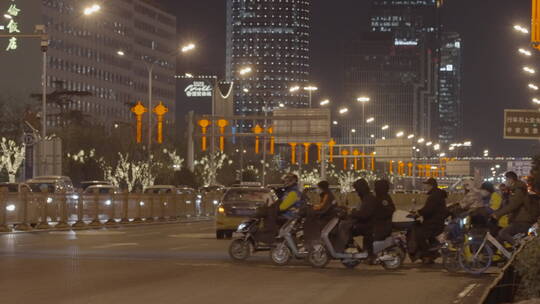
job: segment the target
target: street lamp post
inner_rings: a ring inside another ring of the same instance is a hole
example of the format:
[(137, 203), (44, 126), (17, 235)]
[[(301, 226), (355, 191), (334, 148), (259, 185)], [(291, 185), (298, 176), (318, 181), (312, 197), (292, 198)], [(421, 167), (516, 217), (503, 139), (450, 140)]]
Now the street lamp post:
[(312, 108), (312, 96), (313, 92), (317, 91), (319, 89), (315, 86), (312, 85), (304, 87), (305, 92), (306, 91), (308, 91), (309, 95), (309, 108)]
[(365, 116), (365, 104), (369, 102), (370, 100), (370, 98), (365, 96), (362, 96), (358, 98), (356, 100), (362, 104), (362, 131), (361, 135), (362, 141), (362, 154), (365, 154), (365, 147), (364, 143), (365, 131), (365, 123), (366, 125)]

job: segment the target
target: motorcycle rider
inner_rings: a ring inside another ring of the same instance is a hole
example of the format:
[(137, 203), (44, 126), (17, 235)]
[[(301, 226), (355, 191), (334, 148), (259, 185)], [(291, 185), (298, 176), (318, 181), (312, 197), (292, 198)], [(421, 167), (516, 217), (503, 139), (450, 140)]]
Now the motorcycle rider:
[(370, 257), (369, 260), (373, 260), (374, 255), (373, 250), (373, 238), (375, 213), (377, 209), (377, 199), (372, 193), (366, 179), (360, 179), (354, 182), (353, 187), (361, 200), (360, 209), (351, 211), (352, 227), (352, 237), (361, 236), (363, 237), (363, 249), (368, 252)]
[(505, 215), (509, 215), (509, 226), (499, 231), (498, 238), (500, 242), (504, 244), (505, 241), (514, 247), (515, 243), (513, 236), (520, 233), (527, 233), (529, 229), (537, 219), (538, 208), (534, 205), (535, 203), (528, 194), (527, 185), (523, 182), (519, 180), (517, 174), (511, 171), (505, 174), (506, 179), (505, 183), (511, 192), (508, 204), (492, 214), (493, 218), (498, 220)]
[(279, 205), (279, 212), (282, 217), (289, 219), (295, 217), (299, 210), (302, 205), (302, 195), (299, 190), (298, 183), (298, 176), (292, 173), (287, 173), (282, 179), (284, 186), (283, 194), (282, 199)]
[(416, 242), (416, 251), (412, 257), (413, 263), (416, 259), (421, 258), (425, 264), (432, 264), (436, 256), (429, 252), (431, 241), (444, 231), (446, 217), (450, 214), (446, 204), (447, 193), (439, 188), (436, 179), (430, 178), (424, 182), (428, 195), (424, 207), (417, 211), (417, 214), (423, 217), (422, 223), (417, 225), (413, 228), (413, 237)]
[(391, 235), (392, 231), (392, 218), (394, 213), (396, 209), (392, 199), (389, 193), (390, 187), (390, 183), (386, 180), (377, 180), (374, 185), (375, 197), (377, 202), (377, 206), (374, 215), (373, 233), (374, 241), (380, 241), (384, 240)]
[(304, 224), (304, 239), (305, 239), (307, 248), (311, 248), (311, 243), (316, 240), (320, 239), (322, 229), (328, 222), (332, 218), (332, 214), (331, 210), (335, 204), (335, 197), (329, 187), (329, 183), (326, 181), (322, 181), (317, 184), (317, 190), (319, 193), (320, 201), (312, 206), (307, 212), (306, 218)]

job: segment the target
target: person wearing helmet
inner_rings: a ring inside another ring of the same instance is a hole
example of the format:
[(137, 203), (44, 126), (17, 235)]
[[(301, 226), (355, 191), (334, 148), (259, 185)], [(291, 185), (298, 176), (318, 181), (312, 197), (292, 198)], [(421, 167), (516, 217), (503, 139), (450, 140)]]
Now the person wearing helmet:
[(377, 202), (377, 206), (375, 210), (374, 222), (373, 229), (374, 237), (374, 241), (381, 241), (385, 239), (392, 234), (392, 221), (393, 215), (396, 210), (395, 206), (391, 197), (389, 193), (390, 187), (390, 183), (386, 180), (377, 180), (374, 185), (375, 197)]
[(295, 217), (299, 210), (302, 204), (301, 195), (302, 195), (298, 187), (298, 176), (292, 173), (287, 173), (282, 179), (284, 186), (283, 194), (282, 199), (279, 205), (279, 209), (280, 215), (286, 218), (290, 218)]

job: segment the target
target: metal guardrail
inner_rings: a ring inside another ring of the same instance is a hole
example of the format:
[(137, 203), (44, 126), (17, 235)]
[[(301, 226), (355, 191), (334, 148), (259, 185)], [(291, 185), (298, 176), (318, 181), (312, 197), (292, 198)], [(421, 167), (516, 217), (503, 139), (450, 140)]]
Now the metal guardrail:
[(516, 258), (523, 249), (525, 248), (526, 244), (523, 244), (501, 270), (498, 276), (484, 293), (479, 303), (488, 304), (513, 303), (520, 285), (521, 279), (513, 264)]
[(177, 221), (182, 219), (209, 216), (213, 216), (219, 199), (209, 195), (205, 197), (195, 194), (143, 194), (133, 193), (101, 194), (97, 193), (85, 194), (72, 193), (68, 194), (62, 193), (36, 193), (28, 192), (14, 193), (0, 192), (0, 233), (15, 230), (26, 231), (34, 229), (64, 228), (75, 227), (79, 228), (88, 226), (94, 227), (133, 223)]

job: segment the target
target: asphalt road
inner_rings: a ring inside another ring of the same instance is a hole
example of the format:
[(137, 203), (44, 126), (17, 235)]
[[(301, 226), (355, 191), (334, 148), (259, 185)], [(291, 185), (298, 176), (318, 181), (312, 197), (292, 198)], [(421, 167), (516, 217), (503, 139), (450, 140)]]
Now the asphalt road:
[(234, 263), (228, 258), (227, 249), (230, 241), (219, 241), (214, 238), (213, 222), (198, 223), (155, 225), (95, 230), (21, 233), (0, 235), (0, 303), (71, 303), (232, 303), (236, 304), (349, 303), (427, 303), (431, 304), (448, 303), (474, 303), (492, 278), (492, 274), (474, 278), (464, 274), (448, 274), (438, 266), (425, 267), (418, 264), (407, 264), (400, 270), (391, 273), (378, 266), (361, 266), (353, 270), (344, 269), (338, 262), (334, 262), (326, 269), (314, 269), (298, 260), (288, 267), (272, 266), (267, 253), (261, 253), (244, 263)]

